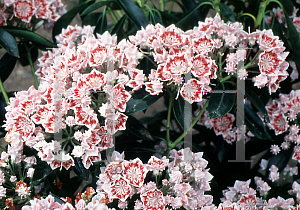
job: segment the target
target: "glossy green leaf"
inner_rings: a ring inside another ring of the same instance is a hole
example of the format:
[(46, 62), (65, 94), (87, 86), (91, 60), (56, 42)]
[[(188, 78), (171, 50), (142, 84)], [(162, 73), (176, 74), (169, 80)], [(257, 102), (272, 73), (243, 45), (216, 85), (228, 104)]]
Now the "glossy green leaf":
[(89, 170), (84, 167), (81, 159), (79, 158), (74, 158), (75, 166), (74, 165), (73, 170), (76, 174), (78, 176), (83, 180), (88, 181), (89, 179), (89, 174), (90, 176)]
[(106, 8), (104, 8), (104, 10), (102, 14), (103, 15), (99, 17), (97, 22), (96, 27), (94, 31), (95, 35), (96, 33), (100, 34), (103, 34), (107, 29), (107, 21), (106, 12)]
[[(235, 103), (235, 95), (232, 93), (224, 93), (226, 92), (220, 93), (216, 93), (212, 92), (210, 97), (209, 99), (209, 103), (207, 109), (209, 113), (210, 118), (217, 118), (221, 117), (227, 113), (231, 110)], [(220, 84), (213, 90), (231, 90), (225, 86), (225, 89), (222, 88), (221, 84)]]
[(85, 25), (87, 25), (96, 26), (96, 25), (98, 21), (99, 17), (101, 17), (101, 14), (103, 13), (99, 12), (94, 12), (96, 13), (92, 13), (85, 16), (82, 22), (83, 27)]
[(127, 120), (126, 123), (126, 129), (134, 134), (138, 137), (143, 140), (150, 140), (154, 141), (150, 133), (141, 122), (134, 117), (130, 115), (129, 115)]
[(49, 195), (50, 195), (54, 198), (54, 202), (56, 202), (60, 204), (64, 204), (66, 202), (64, 201), (58, 196), (50, 192)]
[(148, 24), (148, 22), (144, 14), (141, 10), (136, 4), (129, 0), (116, 0), (118, 4), (123, 10), (128, 17), (135, 25), (139, 30), (142, 26), (143, 27), (145, 28)]
[(174, 24), (180, 21), (182, 19), (174, 14), (170, 13), (163, 11), (165, 12), (160, 12), (160, 14), (161, 14), (164, 25), (167, 25)]
[(173, 109), (174, 114), (177, 121), (183, 130), (184, 128), (184, 111), (185, 101), (180, 95), (177, 100), (174, 100)]
[(8, 53), (15, 57), (18, 57), (19, 55), (18, 49), (15, 38), (8, 32), (0, 28), (0, 46), (5, 49)]
[[(200, 8), (194, 12), (191, 17), (191, 21), (193, 26), (197, 26), (202, 14), (201, 15), (200, 9)], [(197, 7), (197, 5), (196, 1), (194, 0), (187, 0), (183, 1), (184, 6), (188, 9), (193, 9), (196, 5)], [(200, 3), (201, 3), (205, 0), (198, 0), (197, 2)]]
[(289, 39), (290, 43), (291, 43), (294, 60), (295, 61), (298, 72), (300, 73), (300, 49), (300, 43), (299, 34), (292, 21), (289, 16), (285, 11), (284, 13), (289, 35)]
[(257, 94), (250, 89), (247, 89), (247, 91), (245, 91), (246, 96), (257, 109), (262, 113), (264, 118), (267, 119), (268, 122), (270, 122), (269, 118), (268, 113), (263, 103), (259, 97), (258, 98)]
[(293, 14), (293, 10), (294, 6), (291, 0), (280, 0), (281, 3), (283, 7), (282, 9), (284, 9), (288, 14), (289, 15), (291, 16)]
[(277, 18), (272, 18), (272, 20), (271, 27), (274, 34), (274, 35), (278, 36), (280, 40), (284, 40), (284, 35), (282, 29), (282, 27)]
[(127, 103), (127, 105), (125, 113), (127, 115), (141, 111), (146, 109), (158, 100), (162, 95), (163, 94), (157, 95), (150, 95), (147, 91), (143, 90), (140, 90), (133, 93), (131, 98)]
[(267, 180), (269, 177), (270, 170), (269, 172), (269, 170), (273, 164), (274, 165), (278, 168), (279, 173), (280, 172), (285, 168), (289, 161), (293, 152), (293, 147), (289, 148), (291, 149), (285, 150), (280, 151), (280, 153), (276, 155), (271, 155), (273, 156), (269, 159), (268, 164), (266, 168), (266, 172), (265, 177)]
[(33, 32), (27, 30), (19, 29), (11, 29), (7, 28), (6, 31), (13, 35), (17, 37), (27, 39), (25, 40), (31, 41), (36, 43), (41, 44), (49, 48), (55, 48), (57, 47), (56, 44), (55, 44), (43, 37)]
[(163, 23), (161, 19), (161, 18), (158, 17), (155, 13), (156, 13), (155, 9), (151, 9), (150, 7), (148, 8), (149, 12), (149, 20), (151, 24), (156, 25), (158, 23), (162, 24), (163, 26)]
[(123, 36), (127, 36), (126, 35), (123, 29), (123, 26), (127, 18), (127, 15), (125, 15), (127, 14), (123, 15), (121, 19), (117, 20), (119, 21), (117, 22), (112, 30), (111, 34), (116, 34), (119, 42), (121, 40), (126, 37)]
[(102, 7), (103, 6), (109, 5), (115, 1), (111, 1), (107, 0), (109, 1), (102, 1), (96, 2), (88, 6), (80, 15), (83, 16), (89, 14), (89, 13)]
[(212, 5), (212, 3), (210, 2), (203, 2), (199, 4), (196, 7), (192, 8), (186, 12), (182, 18), (175, 24), (177, 27), (181, 28), (190, 21), (190, 17), (194, 14), (194, 12), (200, 8), (201, 6), (209, 4)]
[(39, 161), (35, 167), (35, 169), (31, 183), (32, 182), (39, 182), (43, 179), (46, 178), (50, 173), (51, 175), (52, 170), (48, 163), (44, 161)]
[(227, 21), (235, 22), (235, 17), (233, 12), (231, 8), (230, 7), (223, 3), (219, 3), (220, 12), (224, 20)]
[(268, 133), (264, 124), (259, 117), (249, 106), (245, 105), (244, 104), (245, 118), (245, 124), (246, 126), (254, 136), (260, 139), (271, 140), (272, 140), (271, 136)]
[(13, 56), (8, 53), (5, 53), (2, 57), (0, 61), (0, 76), (2, 83), (9, 77), (13, 70), (17, 61), (17, 58)]
[(70, 24), (77, 14), (78, 13), (85, 7), (89, 5), (89, 4), (93, 2), (90, 0), (91, 1), (86, 1), (79, 4), (71, 9), (66, 13), (59, 18), (54, 25), (53, 29), (52, 30), (52, 38), (55, 43), (56, 41), (55, 36), (61, 34), (62, 30), (62, 29), (66, 29)]

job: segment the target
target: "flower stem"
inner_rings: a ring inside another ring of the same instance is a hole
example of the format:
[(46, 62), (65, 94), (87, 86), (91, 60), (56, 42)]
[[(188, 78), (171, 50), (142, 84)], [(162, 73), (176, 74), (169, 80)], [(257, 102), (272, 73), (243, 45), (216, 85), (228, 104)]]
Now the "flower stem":
[(169, 145), (168, 143), (168, 149), (169, 151), (175, 147), (187, 134), (195, 125), (198, 121), (206, 109), (208, 105), (209, 100), (207, 100), (207, 101), (199, 113), (193, 121), (189, 128), (188, 129), (188, 130), (183, 133), (172, 143)]
[(31, 69), (32, 73), (35, 83), (35, 87), (37, 90), (39, 85), (38, 83), (37, 76), (36, 76), (34, 67), (31, 57), (31, 55), (30, 50), (32, 50), (28, 48), (27, 44), (25, 44), (26, 52), (27, 50), (27, 55)]
[(164, 0), (159, 0), (160, 10), (161, 11), (163, 12), (164, 10)]
[(9, 105), (9, 101), (8, 96), (5, 90), (1, 79), (0, 80), (0, 88), (3, 96), (7, 105)]

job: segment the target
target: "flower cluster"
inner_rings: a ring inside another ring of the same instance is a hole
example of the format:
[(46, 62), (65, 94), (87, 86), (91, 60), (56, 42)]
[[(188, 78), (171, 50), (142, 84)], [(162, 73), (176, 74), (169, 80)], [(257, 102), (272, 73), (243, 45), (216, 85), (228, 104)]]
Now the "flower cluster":
[(97, 39), (93, 34), (93, 29), (89, 25), (83, 28), (70, 26), (57, 37), (59, 48), (45, 53), (39, 60), (39, 70), (35, 73), (41, 77), (39, 89), (35, 90), (32, 86), (28, 91), (18, 92), (15, 97), (10, 99), (10, 106), (6, 107), (7, 111), (5, 127), (8, 132), (5, 139), (10, 144), (8, 152), (16, 162), (22, 154), (23, 144), (36, 149), (41, 160), (48, 162), (52, 169), (63, 167), (69, 169), (74, 163), (74, 157), (81, 157), (85, 168), (89, 168), (92, 163), (101, 159), (101, 151), (113, 146), (113, 135), (119, 130), (124, 130), (127, 117), (124, 113), (126, 109), (126, 103), (131, 96), (124, 86), (137, 90), (141, 87), (139, 77), (142, 71), (135, 68), (141, 56), (136, 47), (124, 40), (117, 44), (117, 36), (112, 36), (107, 32), (102, 35), (97, 35)]
[(294, 151), (293, 159), (300, 161), (300, 151), (299, 147), (300, 141), (299, 128), (297, 122), (297, 117), (300, 110), (300, 90), (293, 90), (288, 94), (280, 94), (279, 99), (275, 99), (269, 104), (266, 107), (270, 121), (271, 122), (267, 123), (268, 127), (274, 131), (276, 135), (287, 133), (284, 138), (284, 141), (279, 145), (275, 145), (277, 144), (272, 145), (270, 149), (273, 154), (277, 154), (282, 150), (280, 149), (286, 150), (290, 148), (292, 142), (295, 144)]
[(17, 19), (14, 21), (20, 20), (26, 23), (30, 23), (33, 19), (37, 19), (44, 20), (44, 27), (49, 29), (58, 18), (66, 12), (65, 7), (61, 1), (61, 0), (52, 1), (48, 0), (4, 0), (0, 5), (0, 26), (4, 26), (7, 25), (7, 21), (12, 22), (12, 20)]
[[(37, 208), (50, 209), (72, 209), (76, 210), (93, 209), (110, 209), (106, 206), (114, 200), (112, 199), (117, 199), (119, 208), (123, 209), (127, 208), (127, 203), (135, 194), (139, 194), (140, 198), (135, 200), (135, 205), (134, 209), (174, 209), (182, 207), (186, 209), (196, 209), (204, 207), (210, 209), (214, 209), (212, 202), (212, 196), (204, 193), (210, 190), (209, 182), (214, 177), (206, 169), (208, 162), (202, 158), (203, 152), (193, 153), (188, 147), (179, 151), (174, 150), (170, 151), (170, 160), (165, 157), (159, 159), (153, 156), (150, 158), (147, 164), (143, 164), (139, 158), (130, 161), (124, 160), (124, 152), (121, 154), (115, 151), (113, 153), (106, 162), (107, 166), (102, 168), (100, 173), (96, 191), (90, 187), (83, 193), (79, 192), (75, 200), (75, 207), (68, 202), (61, 204), (55, 201), (51, 195), (45, 198), (31, 200), (29, 205), (23, 207), (22, 210), (39, 209)], [(145, 176), (152, 170), (152, 176), (162, 176), (164, 170), (167, 172), (166, 179), (162, 179), (162, 185), (158, 186), (155, 182), (151, 181), (145, 183)]]
[(0, 199), (3, 206), (5, 201), (5, 206), (13, 209), (18, 202), (15, 201), (22, 200), (27, 200), (32, 194), (38, 195), (41, 189), (41, 185), (36, 184), (34, 187), (31, 183), (34, 174), (35, 168), (34, 168), (37, 162), (36, 158), (33, 156), (22, 158), (22, 162), (16, 164), (16, 163), (12, 161), (8, 153), (2, 151), (1, 156), (1, 163), (0, 168), (1, 166), (0, 175)]
[[(227, 187), (230, 189), (222, 191), (225, 197), (221, 199), (223, 202), (218, 206), (218, 210), (232, 209), (233, 210), (244, 209), (253, 210), (258, 209), (260, 210), (279, 209), (297, 210), (300, 208), (298, 206), (294, 206), (296, 201), (292, 198), (285, 199), (279, 196), (276, 198), (265, 199), (256, 195), (256, 191), (253, 188), (249, 187), (251, 180), (245, 181), (241, 181), (237, 180), (234, 185), (234, 187)], [(269, 190), (271, 189), (266, 182), (262, 181), (261, 177), (255, 177), (255, 182), (257, 186), (257, 190), (265, 197)], [(297, 185), (294, 181), (292, 192), (296, 193), (299, 189), (298, 190)]]
[[(97, 196), (99, 196), (108, 203), (118, 198), (120, 206), (126, 206), (127, 200), (131, 199), (134, 194), (140, 194), (140, 199), (135, 200), (135, 209), (153, 209), (178, 208), (183, 207), (186, 209), (195, 209), (200, 207), (212, 205), (212, 196), (203, 194), (210, 189), (209, 182), (213, 177), (206, 168), (208, 162), (202, 158), (203, 153), (193, 153), (188, 147), (179, 151), (173, 150), (170, 151), (170, 161), (164, 157), (160, 159), (153, 156), (150, 158), (147, 164), (143, 164), (139, 158), (129, 161), (124, 160), (124, 153), (113, 152), (114, 157), (108, 162), (106, 167), (102, 168), (102, 172), (97, 183)], [(167, 172), (167, 179), (162, 179), (162, 184), (160, 188), (153, 182), (144, 183), (147, 172), (152, 171), (154, 176), (160, 176), (165, 169)]]
[[(255, 86), (261, 88), (268, 85), (270, 94), (277, 91), (280, 82), (284, 80), (288, 75), (287, 70), (288, 64), (285, 60), (288, 54), (283, 46), (283, 42), (273, 35), (271, 30), (257, 31), (253, 33), (249, 34), (244, 31), (241, 23), (231, 23), (225, 24), (217, 14), (214, 18), (208, 18), (203, 22), (199, 22), (199, 26), (191, 30), (185, 32), (172, 25), (166, 28), (159, 24), (154, 25), (149, 25), (144, 29), (138, 31), (136, 35), (128, 37), (134, 45), (138, 46), (152, 56), (157, 64), (157, 69), (152, 69), (148, 77), (148, 82), (145, 82), (146, 89), (151, 95), (156, 95), (162, 92), (163, 87), (172, 84), (176, 87), (181, 96), (190, 103), (202, 101), (202, 95), (211, 90), (211, 80), (216, 78), (223, 79), (222, 72), (229, 74), (233, 74), (241, 79), (247, 78), (248, 74), (245, 68), (238, 68), (238, 64), (246, 61), (247, 52), (250, 53), (253, 48), (258, 44), (257, 54), (253, 58), (248, 67), (255, 63), (259, 66), (259, 75), (255, 77)], [(189, 74), (193, 77), (190, 79), (186, 79)]]
[[(228, 113), (223, 116), (218, 118), (210, 119), (209, 114), (207, 110), (204, 111), (204, 112), (197, 123), (198, 124), (204, 126), (209, 129), (213, 129), (216, 135), (221, 135), (226, 142), (231, 143), (235, 141), (236, 139), (236, 127), (233, 127), (233, 123), (235, 120), (234, 114)], [(198, 103), (197, 102), (198, 108), (194, 113), (195, 116), (197, 116), (205, 103), (206, 103), (207, 99), (202, 99), (204, 100)]]
[[(207, 110), (205, 110), (201, 116), (197, 123), (199, 125), (204, 126), (208, 129), (213, 129), (216, 135), (221, 135), (226, 142), (230, 144), (237, 140), (238, 131), (238, 127), (234, 126), (235, 117), (232, 113), (227, 113), (221, 117), (217, 118), (211, 119)], [(202, 101), (197, 103), (198, 108), (194, 111), (194, 115), (197, 116), (207, 101), (207, 99), (203, 99)], [(254, 137), (252, 133), (246, 129), (246, 133), (243, 137), (245, 138), (246, 142), (250, 140), (250, 137)]]

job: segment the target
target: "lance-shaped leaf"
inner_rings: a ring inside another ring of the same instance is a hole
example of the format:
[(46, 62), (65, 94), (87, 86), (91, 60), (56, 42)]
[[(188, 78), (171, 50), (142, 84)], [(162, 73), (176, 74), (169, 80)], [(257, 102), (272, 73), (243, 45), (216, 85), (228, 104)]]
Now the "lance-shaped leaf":
[(100, 2), (96, 2), (88, 6), (80, 15), (83, 16), (89, 14), (89, 13), (102, 7), (103, 6), (109, 5), (115, 1), (98, 1)]
[(280, 172), (285, 168), (289, 161), (291, 157), (293, 151), (293, 147), (289, 148), (291, 149), (285, 150), (280, 151), (280, 153), (276, 155), (274, 155), (269, 159), (268, 164), (266, 169), (265, 180), (268, 180), (269, 174), (270, 173), (269, 169), (270, 169), (272, 165), (274, 165), (278, 168), (278, 172)]
[(37, 183), (41, 181), (41, 180), (45, 178), (50, 174), (51, 174), (52, 170), (50, 166), (44, 161), (39, 161), (35, 167), (35, 169), (33, 177), (31, 182), (34, 183), (36, 182)]
[(128, 118), (126, 122), (126, 129), (134, 134), (138, 137), (143, 140), (152, 140), (154, 141), (150, 133), (149, 132), (141, 122), (134, 117), (132, 116), (128, 116)]
[(142, 90), (137, 91), (133, 93), (131, 98), (127, 103), (126, 111), (125, 114), (127, 115), (135, 113), (146, 109), (158, 100), (162, 95), (163, 94), (155, 95), (150, 95), (147, 91), (140, 89)]
[(209, 99), (209, 103), (207, 109), (209, 113), (210, 118), (218, 118), (223, 116), (231, 110), (235, 103), (235, 97), (234, 93), (226, 93), (226, 90), (230, 90), (230, 88), (227, 88), (224, 84), (224, 89), (223, 89), (221, 84), (220, 84), (213, 90), (222, 90), (225, 92), (221, 93), (214, 93), (212, 90), (212, 93)]
[(94, 31), (94, 33), (103, 34), (107, 29), (107, 21), (106, 12), (106, 8), (104, 8), (102, 15), (99, 17), (97, 22), (96, 27)]
[(273, 140), (272, 139), (268, 133), (264, 124), (257, 114), (248, 106), (246, 105), (244, 105), (245, 117), (245, 124), (246, 126), (254, 136), (260, 139), (271, 140)]
[(49, 195), (50, 195), (54, 198), (54, 202), (56, 202), (60, 204), (64, 204), (66, 202), (64, 201), (58, 196), (50, 192)]
[(13, 29), (5, 28), (6, 31), (13, 35), (17, 37), (26, 39), (26, 40), (34, 42), (42, 45), (49, 48), (55, 48), (57, 47), (56, 44), (55, 44), (43, 37), (33, 32), (27, 30), (21, 29)]
[(15, 57), (18, 57), (19, 55), (18, 49), (15, 38), (8, 32), (0, 28), (0, 46), (5, 49), (8, 53)]
[(66, 13), (59, 18), (54, 25), (53, 29), (52, 30), (52, 38), (55, 43), (56, 41), (55, 36), (61, 34), (63, 28), (67, 28), (68, 24), (69, 26), (70, 24), (75, 17), (80, 11), (91, 3), (92, 3), (92, 0), (88, 0), (88, 1), (83, 2), (79, 4), (71, 9)]
[(293, 14), (293, 10), (294, 6), (292, 2), (290, 1), (292, 0), (280, 0), (281, 3), (283, 7), (282, 9), (286, 11), (288, 14), (289, 15), (291, 16)]
[(148, 24), (148, 22), (144, 14), (141, 10), (136, 4), (129, 0), (116, 0), (118, 4), (123, 10), (128, 17), (135, 25), (139, 30), (142, 26), (143, 27), (145, 28)]
[(269, 118), (268, 113), (263, 103), (259, 97), (258, 98), (257, 94), (250, 89), (247, 89), (247, 91), (245, 91), (246, 96), (257, 109), (262, 113), (264, 118), (267, 119), (268, 122), (270, 122)]
[(274, 35), (278, 36), (280, 40), (283, 40), (284, 38), (284, 34), (282, 30), (282, 27), (277, 18), (272, 18), (272, 20), (271, 27), (274, 34)]
[(184, 111), (185, 101), (180, 95), (177, 100), (174, 100), (173, 110), (175, 117), (177, 121), (183, 130), (184, 128)]
[(284, 12), (289, 35), (289, 39), (291, 43), (293, 53), (294, 61), (295, 61), (298, 72), (300, 73), (300, 43), (299, 34), (293, 23), (293, 22), (290, 18), (287, 12)]
[(220, 10), (220, 12), (224, 20), (227, 21), (235, 22), (235, 17), (233, 12), (231, 8), (230, 10), (230, 7), (223, 3), (218, 3)]
[(117, 36), (118, 42), (122, 40), (123, 38), (127, 38), (123, 36), (127, 36), (126, 35), (124, 31), (123, 26), (125, 22), (126, 18), (127, 20), (127, 16), (125, 13), (118, 21), (115, 25), (113, 29), (112, 30), (111, 34), (116, 34)]
[(209, 2), (203, 2), (199, 4), (196, 7), (192, 8), (185, 13), (184, 15), (175, 25), (180, 28), (184, 27), (184, 25), (186, 25), (190, 20), (190, 18), (194, 13), (196, 11), (202, 6), (207, 4), (211, 5), (213, 3)]
[(0, 61), (0, 76), (2, 83), (9, 77), (13, 70), (17, 61), (17, 58), (13, 56), (8, 53), (5, 53), (2, 57)]
[(76, 174), (78, 176), (83, 180), (88, 181), (89, 179), (89, 174), (90, 176), (89, 170), (84, 167), (80, 158), (74, 158), (75, 166), (74, 165), (73, 170)]
[(152, 25), (157, 25), (155, 24), (159, 23), (163, 25), (163, 22), (161, 18), (161, 14), (159, 18), (155, 13), (155, 12), (158, 10), (149, 8), (148, 7), (149, 11), (149, 19), (150, 23), (154, 24)]
[(82, 26), (87, 25), (96, 26), (96, 25), (98, 21), (99, 17), (101, 17), (101, 14), (103, 13), (99, 12), (94, 12), (96, 13), (92, 13), (85, 16), (82, 22)]

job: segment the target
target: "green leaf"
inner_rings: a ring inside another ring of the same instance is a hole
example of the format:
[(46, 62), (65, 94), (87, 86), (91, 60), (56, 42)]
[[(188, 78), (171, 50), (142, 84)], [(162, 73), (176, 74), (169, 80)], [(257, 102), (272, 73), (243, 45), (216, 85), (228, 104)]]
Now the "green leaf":
[(202, 6), (208, 4), (212, 5), (212, 3), (210, 2), (203, 2), (199, 4), (195, 7), (187, 11), (181, 19), (180, 21), (175, 24), (177, 27), (181, 28), (190, 21), (190, 17), (193, 15), (196, 10), (197, 10)]
[(56, 202), (60, 204), (64, 204), (66, 202), (64, 201), (58, 196), (50, 192), (49, 195), (50, 195), (54, 198), (54, 202)]
[(124, 33), (123, 26), (124, 25), (126, 18), (127, 20), (127, 15), (125, 15), (127, 14), (123, 15), (121, 19), (117, 20), (119, 21), (117, 22), (112, 30), (111, 34), (116, 34), (117, 36), (118, 42), (122, 40), (124, 37), (125, 39), (124, 35), (125, 31)]
[(292, 154), (293, 154), (293, 147), (289, 148), (291, 149), (285, 150), (280, 151), (280, 153), (276, 155), (271, 155), (273, 156), (269, 159), (268, 164), (266, 168), (266, 172), (265, 176), (266, 180), (268, 180), (271, 166), (274, 165), (278, 168), (278, 172), (281, 172), (285, 168), (288, 163), (290, 159)]
[(148, 7), (149, 13), (149, 20), (151, 24), (156, 25), (158, 23), (162, 24), (163, 26), (163, 23), (161, 19), (162, 18), (160, 18), (155, 14), (156, 10), (154, 9), (150, 9), (152, 8)]
[(230, 10), (230, 7), (223, 3), (218, 3), (220, 10), (220, 12), (225, 21), (228, 21), (235, 22), (235, 17), (233, 12), (231, 8)]
[(150, 140), (154, 141), (150, 133), (141, 122), (134, 117), (130, 115), (127, 120), (126, 123), (126, 129), (134, 134), (138, 137), (143, 140)]
[(129, 0), (116, 0), (119, 6), (124, 10), (125, 14), (127, 14), (128, 18), (133, 22), (138, 29), (139, 29), (142, 27), (146, 28), (146, 27), (148, 24), (148, 22), (144, 14), (141, 10), (136, 4)]
[(299, 34), (294, 25), (288, 14), (285, 12), (284, 11), (285, 17), (285, 18), (289, 34), (289, 38), (292, 48), (294, 60), (295, 61), (298, 72), (300, 73), (300, 43)]
[(70, 24), (77, 14), (79, 12), (90, 3), (93, 1), (86, 1), (79, 4), (71, 9), (66, 13), (59, 18), (54, 25), (53, 29), (52, 30), (52, 38), (55, 43), (56, 41), (55, 36), (61, 34), (63, 28), (67, 28)]
[(8, 32), (0, 28), (0, 46), (5, 49), (8, 53), (15, 57), (19, 57), (18, 47), (17, 46), (15, 38)]
[(81, 16), (83, 16), (89, 14), (89, 13), (102, 7), (103, 6), (109, 5), (115, 1), (111, 1), (107, 0), (109, 1), (102, 1), (96, 2), (87, 7), (80, 15)]
[(289, 0), (280, 0), (281, 3), (283, 7), (282, 9), (286, 11), (290, 17), (293, 13), (293, 10), (294, 6), (292, 2)]
[(277, 18), (272, 18), (272, 22), (271, 27), (274, 34), (274, 35), (278, 36), (280, 40), (283, 40), (284, 38), (283, 34), (282, 27)]
[(106, 12), (106, 8), (105, 6), (103, 13), (102, 12), (102, 16), (99, 17), (97, 22), (96, 27), (94, 31), (95, 35), (97, 33), (99, 34), (103, 34), (107, 29), (107, 21)]
[(5, 53), (2, 57), (0, 61), (0, 76), (2, 83), (9, 77), (13, 70), (17, 61), (17, 58), (13, 56), (8, 53)]
[(40, 44), (44, 45), (46, 47), (51, 48), (55, 48), (57, 47), (56, 44), (55, 44), (43, 37), (33, 32), (27, 30), (19, 29), (8, 29), (7, 27), (6, 31), (13, 35), (17, 37), (26, 39), (26, 40), (34, 42)]
[(127, 105), (125, 113), (127, 115), (135, 113), (146, 109), (158, 100), (162, 95), (163, 94), (155, 95), (151, 95), (146, 91), (142, 89), (133, 93), (131, 98), (127, 103)]
[(73, 170), (76, 174), (78, 176), (83, 180), (88, 181), (89, 179), (89, 174), (90, 176), (89, 170), (84, 167), (80, 158), (74, 158), (75, 165), (73, 169)]
[(103, 13), (99, 12), (94, 12), (96, 13), (92, 13), (85, 16), (82, 22), (82, 26), (87, 25), (96, 26), (96, 25), (98, 21), (99, 17), (101, 17), (101, 14)]
[(44, 161), (39, 161), (35, 167), (35, 169), (33, 177), (31, 182), (33, 183), (43, 181), (41, 180), (47, 177), (47, 176), (51, 174), (52, 170), (50, 166)]
[(169, 25), (173, 23), (176, 23), (182, 19), (178, 17), (173, 14), (169, 13), (164, 11), (165, 12), (160, 12), (160, 14), (162, 17), (162, 19), (164, 23), (164, 25)]
[(250, 89), (247, 89), (247, 91), (245, 91), (246, 96), (257, 109), (262, 113), (264, 118), (267, 119), (268, 122), (270, 122), (269, 118), (268, 113), (263, 103), (259, 97), (258, 98), (257, 94)]
[(272, 140), (271, 136), (268, 133), (264, 124), (259, 117), (251, 108), (246, 105), (244, 105), (245, 117), (245, 124), (246, 126), (254, 136), (260, 139), (271, 140)]
[[(207, 109), (209, 113), (210, 118), (217, 118), (221, 117), (227, 113), (231, 110), (235, 103), (235, 95), (232, 93), (213, 93), (213, 91), (209, 99), (209, 103)], [(220, 84), (213, 90), (221, 90), (225, 91), (226, 90), (231, 90), (225, 86), (225, 90), (224, 87), (223, 89), (221, 84)]]
[(180, 95), (177, 100), (174, 100), (173, 110), (175, 117), (177, 121), (183, 130), (184, 128), (184, 111), (185, 101)]

